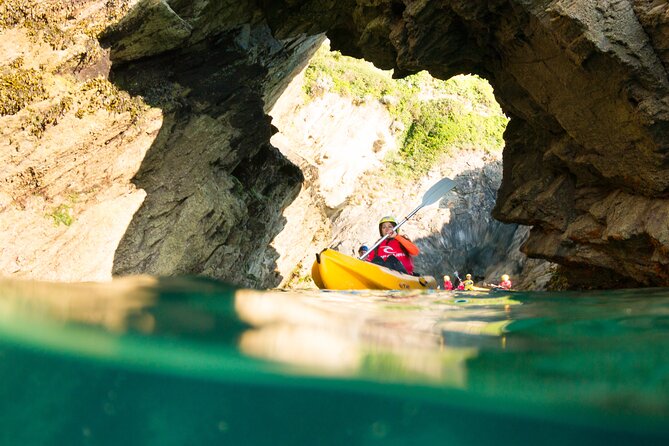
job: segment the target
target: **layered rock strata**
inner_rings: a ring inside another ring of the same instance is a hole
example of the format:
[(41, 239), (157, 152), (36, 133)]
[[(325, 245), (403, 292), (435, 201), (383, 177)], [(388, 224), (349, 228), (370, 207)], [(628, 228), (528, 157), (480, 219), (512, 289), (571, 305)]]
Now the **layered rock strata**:
[[(144, 200), (135, 194), (128, 208), (119, 207), (120, 221), (131, 221), (127, 230), (109, 240), (114, 249), (113, 273), (206, 274), (262, 287), (279, 282), (271, 271), (273, 254), (267, 245), (281, 225), (281, 210), (297, 192), (301, 174), (268, 144), (272, 129), (265, 114), (299, 67), (305, 63), (323, 32), (343, 54), (364, 58), (400, 76), (425, 69), (443, 80), (457, 73), (476, 73), (490, 80), (498, 100), (511, 120), (505, 136), (504, 173), (493, 215), (501, 221), (533, 226), (523, 252), (559, 263), (573, 286), (669, 285), (669, 164), (668, 155), (669, 83), (666, 72), (669, 13), (663, 1), (491, 0), (274, 1), (148, 0), (137, 2), (78, 1), (63, 19), (68, 23), (101, 4), (126, 3), (130, 11), (119, 24), (108, 29), (102, 41), (108, 52), (85, 52), (52, 71), (57, 74), (72, 72), (83, 78), (106, 72), (111, 61), (110, 79), (120, 88), (143, 100), (151, 113), (162, 113), (162, 121), (150, 147), (136, 148), (145, 155), (140, 166), (96, 182), (145, 191)], [(142, 135), (137, 124), (150, 115), (146, 109), (120, 123), (109, 117), (103, 127), (107, 143), (99, 147), (122, 147), (114, 135)], [(42, 192), (58, 161), (16, 168), (12, 178)], [(21, 211), (24, 195), (11, 187), (0, 192), (3, 208)], [(7, 150), (28, 150), (30, 144), (18, 144), (11, 130), (23, 116), (20, 110), (4, 135)], [(31, 267), (12, 251), (0, 262), (28, 275)], [(47, 202), (66, 187), (57, 187), (40, 197)], [(67, 42), (55, 42), (49, 28), (50, 44), (65, 47)], [(5, 20), (5, 32), (12, 32), (13, 22)], [(54, 175), (53, 181), (65, 181), (63, 175)], [(78, 192), (91, 198), (90, 188)]]
[(363, 57), (384, 68), (394, 68), (399, 76), (426, 68), (434, 77), (445, 78), (465, 71), (487, 77), (495, 89), (497, 98), (511, 120), (505, 136), (504, 176), (493, 215), (499, 220), (533, 226), (523, 250), (530, 256), (548, 259), (563, 265), (563, 271), (574, 286), (669, 285), (669, 204), (668, 137), (669, 85), (665, 68), (667, 56), (667, 7), (660, 2), (643, 1), (627, 2), (553, 0), (535, 1), (441, 1), (338, 2), (325, 8), (322, 2), (274, 2), (267, 9), (271, 26), (279, 36), (326, 31), (333, 47), (353, 56)]

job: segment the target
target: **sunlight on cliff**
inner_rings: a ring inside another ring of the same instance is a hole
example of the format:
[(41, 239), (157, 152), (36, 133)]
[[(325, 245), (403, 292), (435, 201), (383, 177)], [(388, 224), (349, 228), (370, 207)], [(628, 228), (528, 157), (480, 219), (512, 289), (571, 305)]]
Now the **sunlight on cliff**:
[[(279, 131), (272, 138), (271, 143), (304, 172), (305, 180), (300, 195), (284, 212), (286, 227), (272, 242), (281, 256), (277, 261), (277, 269), (284, 278), (281, 286), (301, 287), (311, 285), (308, 271), (313, 253), (330, 245), (347, 254), (354, 254), (361, 244), (374, 242), (378, 236), (374, 222), (383, 215), (406, 215), (420, 200), (421, 193), (441, 177), (460, 178), (462, 193), (452, 192), (437, 209), (423, 211), (406, 224), (405, 230), (412, 238), (423, 240), (422, 268), (435, 275), (452, 274), (453, 269), (472, 269), (477, 276), (495, 280), (500, 271), (517, 271), (523, 261), (520, 253), (506, 253), (519, 245), (512, 241), (515, 229), (499, 232), (499, 225), (490, 216), (501, 177), (501, 159), (504, 146), (503, 135), (508, 119), (503, 113), (488, 82), (476, 76), (456, 76), (446, 81), (437, 80), (424, 71), (400, 80), (392, 79), (392, 72), (377, 69), (371, 63), (331, 52), (327, 40), (303, 71), (293, 80), (270, 112)], [(302, 240), (305, 233), (314, 235), (312, 240)], [(448, 228), (454, 217), (459, 221)], [(504, 265), (508, 256), (512, 265)]]

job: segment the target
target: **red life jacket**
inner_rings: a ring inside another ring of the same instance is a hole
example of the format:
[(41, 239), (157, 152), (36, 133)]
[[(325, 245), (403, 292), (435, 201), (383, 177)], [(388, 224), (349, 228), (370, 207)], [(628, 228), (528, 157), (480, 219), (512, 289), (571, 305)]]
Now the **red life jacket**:
[(444, 281), (444, 290), (451, 290), (453, 289), (453, 285), (451, 281)]
[(384, 240), (381, 244), (368, 255), (367, 260), (370, 261), (377, 255), (382, 259), (386, 261), (389, 256), (393, 255), (401, 262), (409, 274), (413, 274), (414, 267), (412, 259), (410, 255), (406, 251), (399, 241), (393, 238)]

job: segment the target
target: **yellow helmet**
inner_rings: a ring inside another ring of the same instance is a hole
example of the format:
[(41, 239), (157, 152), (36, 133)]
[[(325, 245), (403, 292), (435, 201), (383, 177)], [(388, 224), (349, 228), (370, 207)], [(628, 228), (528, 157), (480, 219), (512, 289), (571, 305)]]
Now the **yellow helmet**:
[(444, 280), (446, 281), (450, 281), (450, 277), (448, 275), (444, 275), (446, 276), (443, 276)]
[(470, 274), (466, 274), (466, 279), (471, 279), (472, 275)]
[(503, 274), (501, 277), (502, 281), (506, 281), (509, 280), (509, 276), (507, 274)]
[[(381, 225), (386, 222), (390, 222), (394, 225), (392, 226), (397, 226), (397, 221), (395, 217), (390, 215), (386, 216), (384, 216), (379, 222), (378, 227), (379, 225), (379, 231), (380, 235), (384, 235), (383, 234), (381, 230)], [(399, 230), (395, 231), (399, 233)]]

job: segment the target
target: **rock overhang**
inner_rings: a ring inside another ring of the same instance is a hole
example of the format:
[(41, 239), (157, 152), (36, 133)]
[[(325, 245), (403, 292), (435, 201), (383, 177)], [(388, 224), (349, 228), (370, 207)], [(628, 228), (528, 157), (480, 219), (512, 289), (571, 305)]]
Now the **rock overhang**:
[[(495, 89), (496, 97), (511, 120), (505, 136), (504, 176), (493, 215), (500, 220), (534, 226), (524, 250), (529, 256), (544, 258), (564, 265), (575, 286), (581, 279), (597, 286), (597, 275), (579, 275), (584, 271), (616, 271), (622, 281), (601, 281), (601, 285), (669, 285), (669, 238), (663, 218), (669, 211), (668, 131), (669, 113), (666, 42), (668, 18), (649, 2), (598, 2), (498, 0), (494, 1), (451, 0), (431, 1), (293, 1), (226, 2), (226, 7), (203, 0), (196, 2), (148, 2), (141, 18), (128, 21), (108, 36), (117, 67), (166, 53), (181, 54), (205, 42), (228, 45), (265, 69), (258, 88), (267, 101), (284, 83), (278, 79), (289, 77), (309, 51), (291, 51), (291, 46), (324, 33), (330, 38), (332, 46), (345, 54), (366, 59), (385, 69), (394, 68), (397, 77), (425, 69), (442, 80), (458, 73), (476, 73), (488, 79)], [(168, 39), (160, 27), (147, 26), (155, 15), (180, 24)], [(268, 27), (276, 41), (251, 38)], [(128, 56), (131, 38), (142, 52), (138, 57)]]

